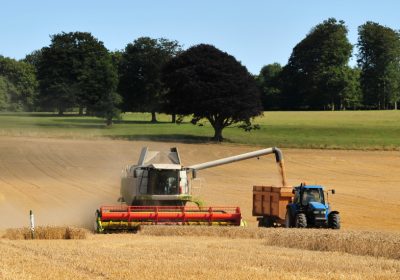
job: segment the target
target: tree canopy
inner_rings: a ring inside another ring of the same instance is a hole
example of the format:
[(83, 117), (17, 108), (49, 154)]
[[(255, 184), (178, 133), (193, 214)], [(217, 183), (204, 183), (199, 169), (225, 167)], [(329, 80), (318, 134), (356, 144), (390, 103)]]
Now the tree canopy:
[(279, 109), (281, 105), (281, 93), (280, 82), (282, 67), (279, 63), (269, 64), (264, 66), (261, 70), (259, 74), (256, 78), (260, 86), (262, 94), (261, 99), (264, 110)]
[(49, 109), (56, 108), (62, 114), (66, 109), (74, 107), (85, 108), (90, 113), (107, 119), (107, 123), (110, 124), (113, 117), (116, 117), (119, 113), (116, 107), (120, 99), (116, 92), (116, 88), (118, 80), (117, 73), (110, 54), (104, 46), (102, 42), (93, 37), (90, 33), (82, 32), (71, 32), (69, 33), (62, 33), (51, 36), (51, 45), (41, 50), (41, 57), (38, 64), (38, 75), (41, 90), (40, 95), (40, 101), (42, 106)]
[(152, 112), (152, 121), (156, 122), (156, 117), (155, 113), (162, 111), (163, 105), (163, 97), (165, 90), (161, 80), (161, 70), (165, 63), (182, 50), (177, 41), (171, 41), (163, 38), (159, 39), (154, 39), (147, 37), (141, 37), (126, 46), (125, 50), (120, 58), (119, 69), (120, 80), (118, 90), (124, 101), (122, 107), (124, 111)]
[(22, 61), (17, 61), (17, 60), (0, 56), (0, 77), (2, 77), (2, 85), (3, 95), (7, 97), (3, 100), (7, 100), (7, 110), (15, 111), (26, 110), (33, 110), (35, 96), (37, 93), (37, 86), (38, 86), (35, 73), (35, 68), (29, 64)]
[(400, 98), (400, 36), (399, 32), (392, 29), (373, 22), (368, 22), (358, 28), (359, 35), (358, 44), (359, 50), (358, 59), (358, 63), (361, 69), (361, 75), (360, 80), (365, 104), (373, 108), (386, 109), (390, 106), (397, 108), (397, 103)]
[(347, 29), (343, 21), (336, 21), (336, 19), (331, 18), (315, 26), (305, 38), (295, 46), (287, 64), (282, 71), (283, 82), (283, 86), (285, 97), (285, 103), (288, 108), (319, 109), (329, 107), (333, 108), (342, 106), (343, 101), (339, 93), (343, 92), (346, 85), (343, 81), (347, 65), (352, 51), (352, 47), (347, 38)]
[(201, 44), (190, 48), (169, 61), (163, 69), (163, 80), (169, 89), (166, 96), (171, 109), (178, 114), (192, 114), (193, 118), (192, 122), (195, 123), (204, 118), (208, 120), (214, 129), (215, 133), (213, 139), (217, 141), (223, 141), (222, 131), (224, 128), (233, 124), (243, 122), (248, 126), (250, 125), (250, 119), (261, 114), (260, 92), (254, 79), (243, 65), (237, 61), (234, 57), (218, 49), (211, 45)]

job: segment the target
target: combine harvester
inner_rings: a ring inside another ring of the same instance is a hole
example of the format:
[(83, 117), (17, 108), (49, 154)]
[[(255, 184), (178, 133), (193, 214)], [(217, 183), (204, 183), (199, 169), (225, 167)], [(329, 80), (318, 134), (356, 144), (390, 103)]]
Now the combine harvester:
[(181, 165), (181, 160), (177, 148), (171, 148), (169, 152), (149, 151), (148, 148), (143, 148), (137, 165), (129, 165), (123, 170), (121, 178), (121, 195), (120, 202), (125, 203), (117, 206), (102, 206), (96, 213), (95, 229), (97, 233), (130, 230), (135, 231), (139, 229), (141, 225), (201, 225), (244, 226), (239, 206), (219, 207), (185, 206), (189, 202), (194, 202), (192, 195), (192, 181), (200, 170), (271, 154), (275, 155), (282, 181), (282, 187), (253, 186), (253, 216), (258, 216), (259, 226), (267, 227), (283, 225), (287, 227), (328, 227), (336, 229), (340, 228), (339, 212), (331, 210), (329, 204), (325, 201), (323, 187), (319, 186), (307, 186), (291, 187), (287, 186), (282, 152), (278, 148), (274, 147), (185, 167)]
[(186, 202), (193, 202), (192, 191), (192, 179), (196, 178), (197, 171), (205, 169), (270, 154), (274, 154), (280, 169), (282, 178), (282, 184), (286, 185), (282, 154), (280, 150), (274, 147), (203, 163), (189, 166), (182, 166), (180, 156), (177, 148), (171, 148), (169, 152), (151, 151), (147, 148), (143, 148), (137, 165), (129, 165), (122, 171), (121, 182), (121, 197), (118, 201), (126, 203), (116, 206), (102, 206), (96, 213), (95, 231), (100, 233), (105, 232), (131, 230), (135, 231), (142, 225), (210, 225), (243, 226), (242, 214), (239, 207), (218, 207), (186, 206)]

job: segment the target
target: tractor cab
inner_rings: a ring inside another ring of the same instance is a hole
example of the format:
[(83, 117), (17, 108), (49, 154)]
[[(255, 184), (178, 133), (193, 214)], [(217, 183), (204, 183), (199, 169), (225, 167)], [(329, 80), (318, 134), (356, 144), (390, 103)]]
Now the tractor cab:
[[(303, 182), (301, 185), (293, 188), (294, 199), (292, 203), (288, 204), (287, 209), (287, 218), (286, 225), (289, 227), (328, 227), (337, 229), (340, 228), (339, 212), (331, 210), (330, 206), (325, 196), (325, 192), (323, 187), (319, 185), (307, 185)], [(329, 191), (334, 195), (334, 189)]]

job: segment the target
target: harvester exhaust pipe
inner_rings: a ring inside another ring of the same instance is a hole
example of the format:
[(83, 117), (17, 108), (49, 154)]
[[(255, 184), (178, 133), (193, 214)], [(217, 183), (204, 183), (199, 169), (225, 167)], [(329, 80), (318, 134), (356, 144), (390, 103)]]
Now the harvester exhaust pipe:
[(196, 178), (197, 171), (208, 168), (214, 167), (239, 161), (271, 154), (275, 154), (275, 158), (278, 165), (280, 176), (281, 174), (282, 185), (286, 187), (286, 178), (283, 157), (283, 155), (280, 149), (276, 147), (271, 147), (273, 148), (269, 148), (256, 151), (242, 154), (225, 158), (212, 161), (189, 166), (188, 169), (192, 171), (193, 178)]

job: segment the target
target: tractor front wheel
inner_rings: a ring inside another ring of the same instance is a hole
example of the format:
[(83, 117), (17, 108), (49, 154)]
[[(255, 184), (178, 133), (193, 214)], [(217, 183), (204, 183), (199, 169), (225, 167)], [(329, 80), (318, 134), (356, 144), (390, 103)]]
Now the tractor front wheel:
[(307, 226), (307, 222), (306, 215), (304, 213), (300, 213), (296, 215), (295, 226), (297, 228), (306, 228)]
[(333, 214), (329, 215), (328, 219), (329, 227), (333, 229), (340, 229), (340, 217), (338, 213), (331, 213)]
[(285, 217), (285, 222), (284, 224), (285, 228), (289, 228), (293, 227), (292, 217), (291, 216), (289, 210), (287, 210)]

